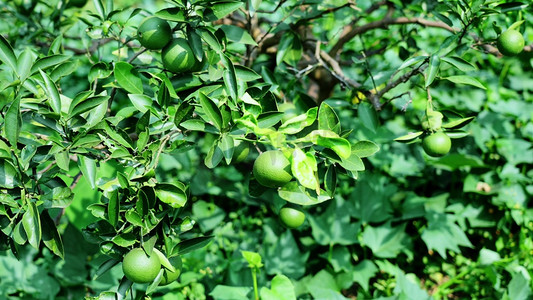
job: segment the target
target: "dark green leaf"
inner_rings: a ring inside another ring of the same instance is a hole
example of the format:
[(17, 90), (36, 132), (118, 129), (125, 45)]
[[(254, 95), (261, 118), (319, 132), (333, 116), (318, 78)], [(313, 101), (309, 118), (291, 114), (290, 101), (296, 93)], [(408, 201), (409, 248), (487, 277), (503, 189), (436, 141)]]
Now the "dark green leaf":
[(204, 19), (209, 22), (214, 21), (215, 21), (222, 18), (243, 6), (245, 4), (242, 2), (233, 2), (227, 1), (229, 2), (221, 2), (214, 4), (204, 10)]
[(33, 52), (29, 49), (31, 48), (26, 48), (19, 56), (17, 62), (17, 68), (20, 80), (23, 81), (29, 76), (31, 72), (30, 72), (34, 61)]
[(4, 128), (6, 136), (10, 144), (16, 149), (19, 136), (22, 124), (22, 120), (20, 110), (20, 97), (17, 97), (10, 106), (5, 116), (4, 124)]
[(81, 171), (83, 175), (87, 181), (91, 186), (92, 190), (96, 188), (96, 161), (86, 156), (80, 155), (78, 155), (78, 164)]
[(41, 215), (42, 231), (42, 239), (47, 248), (51, 250), (55, 254), (60, 257), (64, 259), (64, 250), (63, 243), (61, 237), (53, 220), (49, 215), (47, 210), (44, 210)]
[(464, 84), (473, 86), (486, 90), (486, 88), (480, 81), (475, 78), (469, 76), (463, 75), (458, 75), (454, 76), (445, 77), (442, 79), (445, 79), (458, 84)]
[(31, 74), (34, 74), (40, 70), (46, 70), (49, 68), (54, 67), (64, 62), (70, 58), (70, 56), (61, 54), (56, 54), (41, 58), (36, 61), (31, 68)]
[(222, 53), (222, 47), (216, 36), (208, 29), (204, 27), (200, 27), (196, 29), (198, 33), (201, 37), (211, 48), (211, 49), (220, 54)]
[(198, 237), (181, 241), (172, 249), (172, 256), (178, 255), (182, 255), (189, 252), (202, 248), (208, 245), (213, 238), (213, 236), (205, 236), (201, 237)]
[(98, 106), (102, 103), (106, 102), (111, 98), (108, 96), (94, 96), (96, 97), (92, 97), (88, 98), (82, 102), (77, 104), (75, 107), (71, 108), (71, 110), (69, 114), (69, 118), (76, 116), (91, 110), (92, 109)]
[(379, 125), (379, 120), (376, 112), (372, 106), (368, 103), (364, 102), (358, 105), (358, 116), (360, 119), (362, 124), (367, 128), (373, 132), (377, 132), (376, 131)]
[(184, 22), (186, 21), (185, 12), (182, 8), (176, 7), (170, 7), (172, 8), (168, 8), (160, 10), (155, 13), (155, 17), (156, 16), (162, 19), (174, 22)]
[(220, 111), (216, 104), (209, 98), (201, 92), (200, 91), (198, 98), (202, 108), (208, 119), (208, 121), (210, 121), (214, 124), (217, 129), (222, 130), (225, 126), (226, 125), (222, 123), (222, 116)]
[(62, 113), (61, 112), (61, 101), (60, 97), (59, 92), (55, 84), (48, 75), (41, 70), (39, 70), (40, 73), (44, 81), (44, 85), (43, 89), (45, 89), (47, 95), (50, 102), (50, 105), (55, 113), (58, 114)]
[(220, 55), (221, 59), (223, 62), (225, 67), (223, 73), (224, 81), (226, 89), (235, 104), (238, 100), (238, 88), (235, 70), (234, 66), (232, 62), (229, 58), (229, 57), (224, 54), (225, 55)]
[(8, 189), (11, 189), (20, 184), (19, 177), (20, 179), (20, 175), (13, 165), (8, 161), (3, 159), (0, 159), (0, 187)]
[(28, 208), (24, 214), (22, 219), (22, 223), (30, 245), (36, 249), (39, 249), (39, 245), (41, 240), (41, 225), (39, 212), (34, 202), (29, 202), (26, 208)]
[(439, 70), (440, 66), (440, 57), (437, 55), (432, 55), (430, 59), (430, 61), (428, 69), (426, 74), (425, 87), (427, 87), (431, 85), (435, 78)]
[(367, 157), (371, 156), (380, 150), (379, 146), (373, 142), (369, 141), (360, 141), (352, 145), (352, 153), (356, 155), (361, 158)]
[(15, 72), (17, 72), (17, 60), (12, 48), (8, 41), (1, 35), (0, 36), (0, 61), (2, 61), (6, 64)]

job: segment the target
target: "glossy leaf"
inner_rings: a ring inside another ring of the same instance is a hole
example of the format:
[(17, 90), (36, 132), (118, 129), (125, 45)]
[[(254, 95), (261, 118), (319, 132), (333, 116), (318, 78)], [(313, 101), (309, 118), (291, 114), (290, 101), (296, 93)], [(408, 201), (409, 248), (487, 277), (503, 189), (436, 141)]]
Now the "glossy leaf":
[(61, 236), (58, 231), (56, 226), (54, 222), (50, 216), (47, 210), (44, 210), (41, 215), (42, 233), (42, 239), (47, 248), (51, 250), (55, 254), (60, 257), (64, 259), (64, 248)]
[(60, 97), (59, 92), (55, 84), (48, 75), (41, 70), (39, 70), (40, 73), (44, 81), (44, 88), (50, 102), (50, 105), (56, 114), (60, 114), (61, 112), (61, 101)]
[(18, 172), (15, 168), (9, 161), (2, 159), (0, 159), (0, 187), (8, 189), (12, 189), (20, 184), (20, 176)]
[(296, 181), (293, 181), (286, 184), (278, 190), (278, 194), (281, 198), (289, 202), (296, 204), (305, 206), (309, 205), (313, 205), (321, 203), (331, 199), (326, 192), (322, 191), (318, 196), (314, 191), (307, 190)]
[(299, 148), (295, 148), (292, 153), (291, 169), (293, 176), (295, 176), (302, 186), (307, 187), (307, 188), (320, 191), (318, 181), (315, 173), (317, 169), (317, 163), (313, 155), (308, 155)]
[(86, 156), (80, 155), (78, 155), (78, 164), (81, 171), (83, 175), (87, 181), (90, 185), (92, 189), (96, 189), (96, 172), (97, 168), (96, 165), (96, 161)]
[(173, 184), (167, 183), (160, 183), (155, 186), (155, 192), (157, 196), (160, 201), (169, 205), (174, 208), (178, 208), (182, 207), (186, 204), (187, 200), (187, 196), (184, 190)]
[(318, 130), (329, 130), (334, 132), (337, 134), (341, 134), (341, 127), (339, 119), (335, 111), (326, 102), (322, 102), (318, 114)]
[(138, 72), (132, 65), (126, 62), (116, 62), (114, 69), (114, 75), (119, 85), (127, 91), (132, 94), (143, 94), (144, 90), (143, 88), (142, 81)]
[(202, 248), (206, 246), (210, 243), (213, 238), (213, 236), (204, 236), (200, 237), (197, 237), (181, 241), (173, 248), (172, 252), (172, 256), (178, 255), (182, 255), (193, 251)]
[(235, 103), (237, 102), (239, 93), (238, 92), (238, 88), (236, 74), (234, 66), (232, 62), (227, 55), (220, 55), (225, 68), (223, 72), (223, 76), (226, 89), (230, 96), (234, 102)]
[(204, 11), (204, 18), (208, 21), (215, 21), (222, 18), (243, 6), (245, 4), (242, 2), (236, 2), (228, 1), (226, 2), (222, 2), (216, 3), (212, 5)]
[(0, 36), (0, 61), (4, 62), (7, 65), (15, 72), (17, 71), (17, 60), (15, 55), (13, 49), (7, 40), (1, 35)]
[(215, 127), (220, 130), (224, 128), (225, 126), (222, 122), (222, 116), (220, 111), (216, 104), (209, 98), (207, 96), (200, 92), (198, 98), (199, 101), (203, 110), (207, 117), (209, 121), (211, 121)]
[(41, 225), (39, 212), (35, 203), (33, 202), (29, 202), (26, 208), (27, 208), (26, 212), (23, 214), (22, 221), (23, 226), (30, 245), (36, 249), (39, 249), (39, 243), (40, 245), (42, 231), (41, 230)]
[(156, 16), (162, 19), (174, 22), (185, 22), (186, 20), (185, 16), (185, 12), (182, 8), (176, 7), (171, 7), (169, 8), (163, 9), (156, 12), (155, 15)]
[(437, 55), (432, 55), (430, 59), (429, 66), (426, 73), (425, 87), (426, 87), (430, 86), (433, 82), (439, 70), (440, 66), (440, 57)]
[(20, 97), (17, 97), (12, 103), (7, 111), (5, 116), (4, 127), (5, 134), (7, 139), (11, 145), (15, 148), (17, 148), (17, 144), (19, 137), (22, 125), (22, 120), (20, 110)]
[(399, 137), (395, 139), (394, 140), (398, 142), (410, 142), (421, 136), (425, 132), (420, 131), (418, 132), (410, 133), (406, 135)]
[(454, 76), (445, 77), (442, 79), (445, 79), (458, 84), (464, 84), (473, 86), (486, 90), (486, 87), (474, 77), (463, 75), (458, 75)]
[(352, 153), (356, 155), (361, 158), (372, 156), (380, 150), (379, 146), (373, 142), (369, 141), (360, 141), (352, 145)]

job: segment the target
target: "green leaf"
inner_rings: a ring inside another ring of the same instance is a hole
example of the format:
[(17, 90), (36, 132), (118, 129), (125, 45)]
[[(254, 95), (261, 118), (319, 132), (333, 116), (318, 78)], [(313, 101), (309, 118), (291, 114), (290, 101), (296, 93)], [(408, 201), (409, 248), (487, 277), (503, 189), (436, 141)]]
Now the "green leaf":
[(399, 70), (401, 70), (408, 67), (413, 65), (428, 58), (428, 56), (418, 56), (407, 59), (398, 69)]
[(359, 104), (358, 109), (358, 116), (361, 121), (362, 125), (364, 126), (370, 130), (375, 133), (379, 125), (379, 121), (377, 113), (373, 107), (368, 103), (364, 102)]
[(320, 191), (319, 184), (315, 173), (317, 170), (317, 163), (312, 154), (308, 155), (299, 148), (295, 148), (292, 153), (292, 157), (291, 170), (293, 175), (297, 178), (301, 185), (310, 189)]
[(51, 250), (55, 254), (63, 259), (64, 259), (64, 249), (62, 240), (60, 235), (54, 222), (50, 216), (47, 210), (44, 210), (41, 215), (42, 233), (42, 239), (47, 248)]
[(217, 129), (222, 130), (225, 126), (222, 121), (222, 115), (219, 109), (215, 103), (203, 93), (201, 91), (198, 96), (198, 99), (202, 108), (208, 119), (207, 121), (209, 121), (213, 123)]
[(174, 118), (174, 124), (178, 127), (184, 119), (185, 119), (191, 114), (194, 109), (193, 105), (192, 107), (188, 102), (182, 102), (177, 106), (176, 111)]
[(324, 183), (325, 189), (330, 197), (333, 197), (335, 193), (337, 183), (337, 179), (336, 170), (335, 166), (332, 164), (333, 165), (329, 165), (324, 178)]
[(432, 211), (430, 211), (425, 214), (428, 221), (427, 228), (422, 233), (422, 239), (426, 244), (429, 249), (436, 250), (443, 258), (447, 258), (446, 251), (448, 249), (458, 253), (462, 252), (458, 246), (473, 247), (463, 230), (459, 226), (454, 223), (452, 216), (443, 213), (439, 213)]
[(224, 154), (222, 150), (219, 146), (219, 142), (212, 144), (204, 160), (204, 164), (209, 168), (211, 169), (216, 167), (221, 161), (224, 156)]
[(30, 245), (36, 249), (39, 249), (39, 245), (41, 240), (41, 225), (39, 212), (34, 202), (28, 202), (27, 209), (23, 216), (22, 221), (23, 226)]
[(16, 98), (10, 106), (5, 116), (4, 124), (4, 128), (6, 137), (11, 145), (16, 149), (22, 125), (22, 120), (20, 110), (20, 97), (16, 97)]
[(441, 61), (442, 60), (448, 63), (459, 70), (463, 72), (467, 72), (477, 70), (477, 67), (473, 64), (467, 61), (460, 57), (456, 56), (453, 56), (449, 57), (441, 57)]
[(278, 274), (272, 279), (271, 284), (271, 289), (265, 288), (267, 287), (262, 287), (260, 291), (261, 299), (264, 300), (297, 300), (294, 286), (289, 278), (282, 274)]
[(301, 42), (297, 34), (291, 31), (287, 31), (282, 37), (279, 44), (278, 51), (276, 55), (276, 64), (279, 65), (283, 61), (290, 65), (296, 66), (302, 56), (303, 51)]
[(104, 6), (102, 4), (101, 0), (92, 0), (93, 4), (97, 12), (100, 16), (101, 20), (105, 20), (106, 18), (105, 9), (104, 11)]
[(53, 55), (41, 58), (36, 61), (31, 68), (31, 74), (35, 74), (36, 73), (40, 70), (44, 71), (50, 68), (55, 67), (60, 64), (64, 62), (70, 58), (70, 56), (61, 54), (56, 54), (54, 55)]
[(232, 137), (226, 134), (224, 134), (223, 136), (222, 134), (220, 141), (218, 142), (218, 146), (222, 152), (222, 153), (227, 164), (229, 165), (231, 162), (235, 148), (234, 145), (234, 141)]
[(94, 96), (96, 97), (92, 97), (88, 98), (72, 107), (72, 105), (69, 114), (69, 118), (76, 116), (91, 110), (92, 109), (109, 100), (111, 98), (108, 96)]
[(114, 75), (116, 80), (119, 85), (127, 91), (132, 94), (143, 94), (144, 91), (142, 81), (138, 72), (132, 65), (126, 62), (115, 62)]
[(367, 226), (364, 230), (362, 237), (362, 243), (371, 248), (373, 255), (382, 258), (395, 258), (399, 253), (411, 251), (411, 245), (409, 237), (405, 232), (405, 224), (400, 226), (392, 227), (388, 223), (385, 225), (377, 227)]
[(93, 190), (96, 188), (96, 172), (97, 168), (96, 165), (96, 161), (86, 156), (81, 155), (77, 155), (78, 159), (78, 164), (81, 171), (83, 175)]
[(215, 288), (208, 294), (215, 300), (249, 300), (248, 294), (252, 289), (251, 287), (247, 287), (229, 286), (220, 284), (215, 286)]
[(204, 121), (196, 119), (191, 119), (186, 121), (185, 121), (180, 124), (181, 126), (182, 127), (188, 130), (206, 132), (215, 134), (219, 134), (220, 132), (218, 129), (210, 124), (204, 122)]
[(206, 246), (210, 243), (213, 238), (213, 236), (204, 236), (200, 237), (197, 237), (185, 240), (183, 240), (176, 245), (173, 249), (172, 252), (172, 256), (177, 255), (182, 255), (193, 251), (202, 248)]
[(144, 113), (148, 110), (152, 108), (153, 104), (153, 99), (143, 94), (128, 94), (128, 97), (137, 110), (138, 110), (142, 113)]
[(352, 153), (351, 152), (351, 146), (349, 141), (343, 138), (338, 137), (334, 132), (325, 130), (314, 130), (311, 134), (313, 143), (320, 146), (332, 149), (340, 158), (346, 159), (350, 157)]
[(16, 73), (17, 71), (17, 60), (15, 55), (13, 49), (7, 40), (1, 35), (0, 36), (0, 61), (4, 62), (7, 65)]
[(464, 84), (473, 86), (486, 90), (486, 87), (480, 82), (475, 78), (469, 76), (463, 75), (458, 75), (454, 76), (445, 77), (442, 79), (445, 79), (458, 84)]
[(352, 153), (356, 155), (360, 158), (368, 157), (373, 155), (379, 151), (380, 149), (378, 145), (373, 142), (369, 141), (360, 141), (352, 145)]
[(418, 132), (410, 133), (406, 135), (399, 137), (395, 139), (394, 140), (398, 142), (410, 142), (421, 136), (424, 132), (420, 131)]
[(464, 118), (456, 120), (454, 120), (442, 125), (443, 128), (450, 129), (458, 129), (463, 127), (475, 119), (475, 117), (467, 117), (469, 118)]
[(235, 65), (235, 70), (237, 79), (246, 82), (257, 80), (261, 78), (261, 76), (251, 69), (240, 65)]
[(313, 205), (321, 203), (331, 199), (326, 192), (321, 191), (320, 195), (318, 195), (313, 191), (307, 190), (296, 181), (291, 181), (279, 189), (278, 193), (281, 198), (289, 202), (305, 206), (308, 205)]
[(440, 57), (437, 55), (432, 55), (430, 59), (430, 61), (428, 69), (426, 74), (425, 85), (426, 88), (431, 85), (435, 78), (439, 70), (440, 66)]
[(187, 38), (195, 56), (198, 61), (202, 61), (206, 58), (204, 52), (201, 38), (194, 28), (192, 27), (187, 27)]
[(50, 104), (54, 112), (59, 115), (61, 112), (61, 101), (60, 97), (59, 92), (55, 84), (48, 75), (41, 70), (39, 70), (40, 73), (44, 81), (44, 85), (43, 89), (45, 89), (47, 95), (50, 102)]
[(8, 161), (3, 159), (0, 159), (0, 187), (8, 189), (12, 189), (20, 184), (20, 180), (19, 182), (20, 175), (13, 165)]
[(155, 17), (156, 16), (162, 19), (174, 22), (185, 22), (186, 20), (185, 12), (182, 8), (176, 7), (170, 7), (172, 8), (168, 8), (160, 10), (155, 13)]
[(17, 68), (20, 80), (23, 81), (30, 75), (32, 66), (34, 61), (34, 55), (32, 51), (28, 47), (19, 55), (17, 63)]
[(342, 160), (339, 164), (345, 169), (351, 171), (364, 171), (365, 167), (363, 161), (356, 154), (352, 153), (351, 154), (348, 158), (342, 158)]
[(329, 130), (334, 132), (337, 134), (341, 134), (341, 127), (339, 119), (335, 111), (326, 102), (322, 102), (319, 109), (318, 116), (318, 130)]
[(223, 76), (226, 89), (235, 104), (238, 100), (238, 88), (235, 70), (234, 66), (232, 62), (229, 58), (229, 57), (224, 54), (221, 54), (220, 56), (224, 66)]
[(219, 54), (222, 54), (222, 47), (216, 36), (206, 27), (198, 27), (196, 29), (201, 38), (205, 41), (210, 48)]
[(118, 224), (120, 212), (120, 199), (118, 194), (118, 190), (114, 190), (107, 194), (108, 201), (107, 210), (107, 220), (112, 226), (116, 228)]
[(250, 34), (247, 31), (240, 27), (233, 25), (223, 25), (220, 27), (224, 32), (226, 36), (226, 37), (229, 41), (234, 42), (240, 44), (246, 44), (250, 45), (257, 46), (257, 44)]
[(278, 131), (282, 133), (289, 134), (293, 134), (297, 133), (301, 131), (306, 127), (312, 125), (315, 121), (317, 117), (318, 107), (314, 107), (310, 109), (305, 113), (292, 118), (283, 123), (279, 128)]
[[(516, 300), (524, 300), (531, 299), (532, 292), (530, 287), (531, 279), (526, 270), (525, 272), (517, 272), (513, 275), (511, 280), (508, 286), (508, 295), (509, 299)], [(527, 278), (523, 275), (527, 275)]]
[(260, 255), (258, 253), (249, 251), (245, 251), (241, 250), (241, 253), (245, 259), (248, 263), (250, 268), (259, 268), (263, 267), (262, 259)]
[(243, 6), (245, 2), (233, 2), (227, 1), (229, 2), (222, 2), (216, 3), (205, 9), (204, 14), (204, 19), (209, 22), (214, 21), (215, 21), (222, 18)]
[(174, 208), (178, 208), (182, 207), (186, 204), (187, 200), (187, 196), (184, 190), (174, 184), (166, 183), (160, 183), (155, 186), (155, 192), (160, 201), (169, 205)]
[(74, 195), (69, 187), (63, 187), (59, 186), (54, 188), (41, 197), (41, 199), (43, 202), (43, 208), (65, 208), (69, 206), (73, 199)]
[(343, 200), (336, 196), (329, 204), (326, 210), (321, 214), (309, 214), (308, 217), (312, 230), (312, 236), (318, 245), (333, 245), (337, 244), (342, 245), (349, 245), (358, 243), (358, 236), (360, 229), (360, 223), (352, 222), (350, 214), (348, 212), (352, 209), (349, 202)]

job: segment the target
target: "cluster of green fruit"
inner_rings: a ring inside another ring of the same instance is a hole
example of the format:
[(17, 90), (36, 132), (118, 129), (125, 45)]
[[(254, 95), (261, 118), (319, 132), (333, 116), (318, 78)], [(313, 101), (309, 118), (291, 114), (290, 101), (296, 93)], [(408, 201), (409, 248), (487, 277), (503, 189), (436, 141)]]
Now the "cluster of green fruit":
[(190, 44), (187, 39), (180, 37), (174, 38), (172, 30), (168, 22), (155, 16), (151, 16), (144, 19), (137, 29), (137, 38), (142, 46), (150, 50), (161, 50), (161, 58), (164, 68), (174, 73), (194, 72), (202, 70), (205, 57), (201, 62), (196, 58)]
[[(291, 181), (293, 177), (291, 173), (291, 163), (280, 150), (270, 150), (262, 153), (255, 160), (253, 167), (253, 174), (257, 182), (265, 187), (274, 188), (280, 187)], [(280, 209), (279, 216), (282, 223), (287, 227), (292, 229), (300, 227), (305, 222), (305, 214), (301, 209), (291, 205), (286, 205)]]
[(141, 248), (134, 248), (127, 253), (123, 258), (122, 267), (124, 275), (131, 281), (135, 283), (150, 283), (154, 281), (163, 268), (163, 272), (158, 286), (165, 286), (177, 280), (181, 272), (182, 266), (182, 261), (180, 256), (175, 256), (168, 259), (161, 252), (154, 247), (150, 256)]

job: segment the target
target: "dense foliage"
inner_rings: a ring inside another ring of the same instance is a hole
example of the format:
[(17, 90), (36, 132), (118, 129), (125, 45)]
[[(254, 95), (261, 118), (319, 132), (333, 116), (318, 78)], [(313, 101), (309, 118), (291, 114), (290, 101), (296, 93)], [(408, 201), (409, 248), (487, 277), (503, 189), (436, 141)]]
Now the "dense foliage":
[[(527, 3), (489, 0), (431, 1), (196, 0), (138, 1), (84, 0), (1, 0), (0, 5), (0, 299), (204, 299), (531, 299), (533, 284), (533, 167), (533, 53), (533, 6)], [(136, 263), (149, 265), (151, 274), (136, 274)]]

